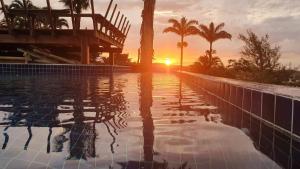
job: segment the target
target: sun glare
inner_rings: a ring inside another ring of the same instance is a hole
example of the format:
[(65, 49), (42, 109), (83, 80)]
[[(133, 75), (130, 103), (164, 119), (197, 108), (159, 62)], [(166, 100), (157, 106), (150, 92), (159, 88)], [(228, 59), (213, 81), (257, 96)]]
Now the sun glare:
[(167, 66), (171, 65), (172, 63), (170, 59), (168, 58), (166, 58), (165, 63)]

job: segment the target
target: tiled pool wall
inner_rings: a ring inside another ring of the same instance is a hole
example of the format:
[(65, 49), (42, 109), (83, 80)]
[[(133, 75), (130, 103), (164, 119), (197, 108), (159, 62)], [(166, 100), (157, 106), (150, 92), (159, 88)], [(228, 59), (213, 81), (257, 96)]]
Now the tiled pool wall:
[[(269, 126), (286, 135), (298, 140), (300, 139), (300, 101), (298, 97), (268, 92), (266, 92), (262, 89), (252, 88), (247, 85), (247, 87), (230, 83), (230, 79), (228, 83), (224, 82), (224, 77), (222, 81), (214, 77), (205, 78), (208, 76), (201, 76), (191, 73), (183, 72), (179, 75), (192, 85), (194, 89), (199, 89), (204, 91), (210, 95), (207, 96), (209, 101), (218, 106), (221, 110), (227, 113), (235, 114), (236, 116), (243, 115), (243, 120), (240, 122), (244, 124), (242, 126), (255, 127), (261, 128), (260, 123), (258, 123), (256, 127), (251, 124), (255, 121), (260, 121)], [(237, 127), (241, 126), (242, 124), (237, 124)]]
[(131, 68), (127, 66), (120, 66), (98, 65), (79, 65), (59, 64), (0, 64), (0, 74), (15, 74), (19, 75), (26, 74), (64, 74), (77, 75), (86, 74), (93, 75), (102, 74), (106, 74), (114, 72), (130, 72)]
[(225, 82), (223, 77), (221, 81), (218, 78), (198, 75), (191, 73), (183, 72), (179, 74), (182, 77), (183, 81), (199, 92), (199, 95), (202, 95), (208, 103), (218, 107), (215, 113), (221, 114), (223, 123), (242, 129), (247, 134), (251, 137), (256, 148), (283, 167), (289, 169), (296, 169), (300, 168), (300, 100), (291, 96), (267, 92), (244, 86)]

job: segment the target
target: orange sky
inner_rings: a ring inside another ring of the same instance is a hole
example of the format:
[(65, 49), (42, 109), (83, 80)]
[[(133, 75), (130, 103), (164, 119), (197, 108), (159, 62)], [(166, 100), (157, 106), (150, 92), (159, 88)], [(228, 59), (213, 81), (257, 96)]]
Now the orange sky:
[[(228, 59), (241, 57), (239, 53), (243, 44), (236, 37), (241, 33), (245, 33), (247, 29), (251, 29), (259, 35), (269, 34), (273, 43), (281, 46), (282, 55), (281, 62), (285, 64), (291, 63), (295, 66), (300, 65), (300, 49), (297, 44), (300, 44), (300, 0), (206, 0), (186, 0), (182, 1), (174, 0), (157, 0), (155, 16), (155, 62), (164, 62), (166, 58), (170, 58), (173, 63), (178, 63), (180, 52), (176, 45), (180, 38), (172, 34), (163, 34), (162, 32), (165, 27), (169, 26), (168, 21), (169, 17), (178, 19), (185, 15), (189, 19), (194, 19), (203, 24), (207, 24), (212, 21), (217, 23), (226, 22), (225, 30), (233, 35), (232, 41), (228, 40), (221, 40), (215, 43), (213, 48), (217, 50), (217, 55), (226, 63)], [(119, 5), (118, 8), (128, 17), (132, 24), (132, 26), (125, 44), (124, 53), (129, 53), (131, 58), (136, 62), (140, 39), (139, 33), (141, 21), (141, 13), (143, 5), (143, 0), (113, 0)], [(208, 48), (208, 43), (199, 37), (189, 37), (185, 40), (190, 44), (185, 50), (184, 57), (184, 65), (192, 64)], [(104, 14), (110, 0), (94, 0), (97, 13)], [(51, 0), (52, 8), (64, 8), (58, 0)], [(46, 6), (46, 0), (32, 0), (37, 6)], [(83, 20), (83, 27), (92, 28), (92, 20)], [(7, 5), (12, 0), (4, 0)]]
[[(169, 25), (166, 21), (170, 18), (180, 18), (185, 15), (188, 19), (195, 19), (203, 24), (207, 24), (212, 21), (216, 23), (226, 22), (225, 30), (233, 35), (233, 40), (221, 40), (215, 43), (213, 48), (217, 50), (217, 54), (226, 64), (228, 59), (240, 58), (240, 51), (243, 45), (237, 38), (240, 33), (245, 33), (247, 29), (251, 29), (259, 35), (270, 34), (272, 44), (281, 46), (282, 55), (281, 62), (284, 64), (291, 64), (295, 66), (300, 65), (300, 59), (298, 59), (300, 52), (300, 48), (296, 45), (300, 43), (300, 1), (290, 0), (279, 1), (277, 0), (224, 0), (187, 0), (183, 1), (171, 0), (157, 0), (155, 18), (155, 57), (157, 62), (163, 62), (167, 58), (171, 58), (174, 63), (178, 63), (180, 52), (176, 45), (180, 38), (173, 34), (162, 34), (162, 30)], [(126, 8), (126, 2), (131, 2), (129, 12), (132, 17), (132, 21), (136, 24), (131, 31), (128, 39), (126, 43), (125, 51), (129, 52), (131, 57), (135, 60), (137, 55), (137, 50), (139, 46), (139, 29), (141, 8), (143, 4), (141, 0), (119, 1)], [(188, 37), (186, 41), (190, 44), (185, 50), (184, 63), (186, 65), (191, 64), (208, 49), (208, 43), (199, 37)]]

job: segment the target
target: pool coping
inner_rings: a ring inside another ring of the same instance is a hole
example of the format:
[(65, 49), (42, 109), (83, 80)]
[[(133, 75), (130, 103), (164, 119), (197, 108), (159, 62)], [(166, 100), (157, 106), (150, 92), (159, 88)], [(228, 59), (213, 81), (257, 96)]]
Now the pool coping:
[(276, 95), (290, 98), (300, 100), (300, 87), (296, 87), (286, 86), (281, 85), (267, 84), (255, 82), (251, 82), (233, 79), (226, 78), (222, 77), (218, 77), (207, 75), (183, 71), (181, 72), (179, 71), (176, 73), (188, 75), (201, 78), (212, 81), (217, 82), (219, 82), (227, 84), (234, 85), (238, 87), (242, 87), (244, 88), (253, 90), (265, 93)]

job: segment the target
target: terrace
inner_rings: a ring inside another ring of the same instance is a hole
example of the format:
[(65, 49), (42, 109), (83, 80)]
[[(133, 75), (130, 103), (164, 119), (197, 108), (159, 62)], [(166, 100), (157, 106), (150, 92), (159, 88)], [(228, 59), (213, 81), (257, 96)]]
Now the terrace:
[[(53, 53), (57, 55), (61, 58), (59, 63), (66, 63), (64, 59), (68, 59), (67, 63), (82, 64), (90, 64), (95, 55), (91, 56), (91, 54), (106, 52), (109, 54), (112, 65), (114, 54), (119, 54), (123, 52), (124, 43), (131, 26), (127, 18), (118, 11), (117, 13), (117, 5), (116, 3), (112, 9), (113, 4), (113, 0), (111, 0), (104, 16), (95, 12), (94, 1), (90, 0), (91, 8), (91, 13), (78, 14), (74, 13), (72, 1), (69, 9), (53, 9), (49, 0), (47, 0), (47, 7), (44, 9), (28, 9), (25, 5), (24, 9), (9, 9), (5, 8), (6, 4), (1, 0), (2, 9), (6, 22), (6, 28), (0, 30), (0, 42), (1, 52), (5, 54), (5, 51), (17, 51), (28, 54), (34, 57), (46, 51), (40, 49), (47, 49), (45, 57), (39, 58), (42, 62), (50, 58), (53, 59)], [(58, 29), (56, 23), (59, 18), (70, 18), (73, 26), (69, 29)], [(84, 29), (80, 28), (80, 24), (75, 21), (83, 19), (92, 19), (93, 25), (93, 29)], [(27, 29), (18, 28), (13, 19), (17, 17), (22, 17), (26, 18), (26, 25), (30, 25)], [(49, 24), (48, 26), (42, 28), (38, 28), (36, 20), (38, 18), (46, 19)], [(37, 51), (28, 50), (33, 48)], [(11, 59), (9, 56), (4, 58)]]

